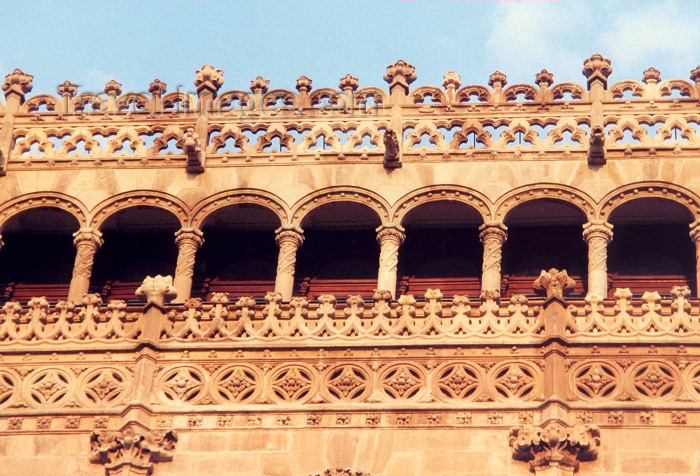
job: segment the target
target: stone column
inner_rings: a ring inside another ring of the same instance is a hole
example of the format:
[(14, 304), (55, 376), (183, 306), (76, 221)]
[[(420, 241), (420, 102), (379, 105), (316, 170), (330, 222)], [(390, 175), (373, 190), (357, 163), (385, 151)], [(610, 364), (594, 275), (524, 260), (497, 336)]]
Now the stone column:
[(597, 295), (602, 298), (607, 298), (608, 287), (607, 278), (607, 246), (613, 238), (612, 225), (604, 221), (596, 220), (583, 225), (583, 238), (588, 246), (588, 294), (593, 295)]
[(377, 240), (380, 245), (380, 253), (378, 277), (377, 290), (387, 290), (391, 293), (392, 299), (395, 298), (397, 278), (398, 254), (398, 249), (405, 239), (404, 228), (399, 225), (390, 224), (381, 226), (376, 229), (377, 235)]
[(690, 228), (690, 236), (693, 241), (695, 245), (695, 254), (696, 276), (696, 297), (700, 295), (700, 220), (696, 220), (695, 222), (691, 223)]
[(304, 238), (302, 229), (296, 226), (289, 225), (280, 227), (275, 231), (276, 235), (276, 241), (279, 247), (279, 251), (275, 287), (275, 291), (281, 293), (283, 301), (291, 301), (293, 291), (297, 249), (303, 244)]
[(178, 248), (178, 255), (173, 285), (177, 292), (177, 296), (173, 302), (181, 303), (190, 298), (196, 253), (204, 242), (203, 235), (199, 229), (188, 227), (184, 227), (175, 233), (175, 242)]
[(102, 234), (97, 230), (90, 228), (82, 228), (73, 234), (76, 248), (76, 254), (71, 282), (68, 296), (68, 300), (78, 303), (89, 290), (90, 281), (95, 254), (103, 243)]
[(489, 223), (485, 223), (479, 228), (480, 232), (479, 238), (484, 246), (482, 268), (482, 291), (497, 291), (500, 296), (501, 282), (502, 247), (507, 239), (507, 228), (504, 224), (496, 222)]

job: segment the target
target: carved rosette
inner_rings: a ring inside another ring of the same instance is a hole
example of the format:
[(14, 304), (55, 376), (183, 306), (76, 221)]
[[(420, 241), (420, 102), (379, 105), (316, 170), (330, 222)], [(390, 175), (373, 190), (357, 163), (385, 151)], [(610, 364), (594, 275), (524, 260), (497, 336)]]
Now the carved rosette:
[(121, 431), (109, 431), (92, 433), (90, 441), (91, 445), (90, 463), (104, 465), (106, 476), (145, 476), (153, 473), (155, 463), (172, 461), (177, 437), (171, 430), (161, 435), (151, 432), (146, 432), (133, 427), (129, 427)]
[(154, 304), (161, 307), (165, 305), (166, 298), (173, 298), (177, 296), (177, 291), (173, 286), (172, 277), (158, 275), (154, 277), (147, 276), (140, 287), (137, 289), (135, 294), (140, 297), (145, 297), (147, 304)]
[(602, 298), (607, 297), (607, 246), (613, 238), (612, 225), (604, 221), (593, 221), (583, 225), (583, 240), (588, 244), (588, 280), (589, 294), (595, 294)]
[(277, 269), (277, 273), (293, 277), (295, 272), (296, 254), (299, 247), (303, 244), (304, 240), (303, 230), (295, 226), (293, 227), (281, 227), (277, 229), (275, 239), (279, 247), (279, 252)]
[(82, 228), (74, 233), (74, 243), (77, 251), (73, 271), (73, 277), (81, 277), (89, 280), (91, 276), (95, 253), (103, 245), (102, 233), (91, 228)]
[(564, 292), (573, 289), (575, 285), (574, 280), (569, 277), (566, 270), (562, 270), (560, 271), (555, 268), (552, 268), (548, 271), (542, 270), (540, 275), (533, 284), (533, 288), (537, 290), (542, 290), (546, 292), (547, 299), (556, 298), (563, 300), (563, 296)]
[(593, 54), (591, 57), (584, 61), (584, 66), (582, 70), (583, 75), (587, 78), (587, 84), (590, 91), (592, 85), (595, 81), (599, 81), (602, 84), (603, 88), (607, 88), (607, 79), (613, 71), (610, 59), (606, 58), (599, 54)]
[(175, 274), (177, 278), (181, 276), (192, 278), (194, 269), (196, 253), (204, 242), (203, 233), (198, 229), (189, 227), (178, 230), (175, 234), (175, 242), (178, 248), (178, 255)]
[(507, 227), (501, 223), (485, 223), (479, 228), (480, 232), (479, 237), (484, 247), (482, 267), (482, 290), (489, 291), (500, 291), (502, 252), (502, 247), (507, 239)]
[(541, 427), (529, 425), (511, 429), (509, 443), (512, 448), (514, 460), (530, 461), (531, 470), (537, 474), (556, 466), (568, 472), (577, 471), (580, 462), (596, 460), (600, 440), (600, 433), (597, 427), (590, 425), (576, 425), (568, 428), (555, 422)]

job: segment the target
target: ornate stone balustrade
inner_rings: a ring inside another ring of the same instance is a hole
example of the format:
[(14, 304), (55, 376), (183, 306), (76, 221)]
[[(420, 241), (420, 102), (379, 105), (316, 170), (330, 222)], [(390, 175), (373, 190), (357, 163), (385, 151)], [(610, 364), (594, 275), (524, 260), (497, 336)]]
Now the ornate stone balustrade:
[[(496, 300), (486, 294), (482, 299), (474, 301), (466, 296), (456, 295), (444, 301), (440, 290), (430, 290), (421, 300), (407, 294), (392, 302), (387, 292), (376, 292), (372, 300), (352, 295), (341, 301), (331, 295), (322, 295), (314, 303), (298, 296), (283, 304), (279, 293), (268, 292), (262, 303), (251, 297), (230, 298), (225, 293), (215, 293), (209, 304), (197, 298), (187, 300), (183, 305), (169, 305), (161, 317), (159, 340), (164, 345), (226, 342), (234, 341), (241, 345), (287, 345), (292, 342), (336, 346), (353, 343), (397, 344), (446, 343), (535, 343), (547, 337), (541, 313), (544, 298), (516, 295), (508, 299)], [(614, 299), (601, 299), (594, 295), (567, 301), (568, 306), (559, 318), (565, 325), (566, 336), (574, 341), (587, 342), (663, 341), (670, 337), (695, 343), (700, 335), (700, 301), (690, 297), (688, 287), (674, 287), (670, 297), (663, 298), (656, 292), (643, 294), (641, 298), (633, 298), (628, 289), (617, 289)], [(0, 348), (17, 344), (57, 343), (88, 345), (92, 343), (136, 342), (140, 335), (144, 318), (142, 307), (115, 300), (103, 306), (98, 295), (87, 295), (81, 304), (61, 301), (52, 306), (43, 298), (33, 298), (24, 307), (15, 302), (7, 302), (0, 311)]]
[[(384, 133), (399, 130), (397, 161), (507, 159), (588, 158), (597, 165), (612, 157), (646, 157), (695, 151), (700, 145), (700, 118), (697, 107), (700, 96), (700, 73), (694, 69), (689, 80), (661, 80), (660, 73), (652, 68), (644, 72), (643, 81), (624, 80), (607, 86), (607, 78), (612, 71), (609, 60), (596, 55), (583, 64), (588, 87), (573, 82), (553, 83), (553, 75), (544, 70), (536, 75), (536, 84), (507, 85), (507, 76), (499, 72), (492, 74), (487, 85), (462, 85), (460, 76), (452, 71), (445, 75), (442, 88), (432, 86), (408, 87), (416, 78), (413, 67), (401, 61), (387, 68), (388, 92), (378, 87), (359, 87), (358, 79), (346, 74), (337, 88), (312, 89), (312, 81), (304, 76), (298, 79), (296, 91), (268, 88), (268, 81), (259, 77), (251, 83), (250, 91), (232, 90), (219, 93), (224, 73), (206, 64), (196, 75), (196, 94), (179, 90), (167, 93), (167, 85), (156, 79), (144, 93), (123, 93), (120, 84), (111, 80), (102, 92), (83, 92), (67, 81), (58, 87), (59, 98), (45, 93), (24, 99), (32, 83), (20, 80), (29, 76), (17, 70), (5, 77), (7, 102), (4, 115), (13, 117), (3, 125), (8, 159), (5, 168), (88, 167), (108, 165), (119, 167), (186, 167), (189, 172), (202, 172), (204, 167), (306, 161), (382, 161), (386, 155)], [(217, 71), (217, 82), (201, 82), (202, 72)], [(395, 72), (406, 70), (411, 82)]]

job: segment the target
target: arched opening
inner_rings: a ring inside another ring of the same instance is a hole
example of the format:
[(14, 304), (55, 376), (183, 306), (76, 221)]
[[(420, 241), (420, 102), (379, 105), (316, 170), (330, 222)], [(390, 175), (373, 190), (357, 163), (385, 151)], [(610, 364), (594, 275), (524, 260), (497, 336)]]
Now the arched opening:
[(646, 291), (657, 291), (662, 294), (668, 294), (673, 286), (689, 286), (691, 290), (696, 290), (695, 275), (695, 247), (689, 236), (689, 225), (693, 220), (692, 213), (684, 206), (674, 201), (658, 198), (638, 198), (622, 204), (610, 212), (609, 221), (613, 226), (613, 239), (608, 248), (608, 270), (611, 298), (616, 288), (628, 288), (637, 295)]
[(274, 232), (281, 224), (279, 217), (271, 210), (262, 206), (253, 204), (236, 204), (214, 211), (204, 221), (202, 227), (204, 242), (196, 257), (192, 291), (192, 296), (209, 300), (213, 292), (228, 292), (232, 298), (243, 296), (261, 297), (274, 289), (278, 251)]
[(411, 294), (421, 298), (428, 289), (440, 289), (443, 295), (465, 294), (478, 296), (480, 292), (481, 267), (483, 248), (479, 240), (479, 227), (483, 222), (482, 216), (472, 207), (462, 202), (445, 200), (426, 203), (409, 211), (402, 221), (406, 238), (399, 251), (399, 259), (398, 274), (399, 278), (398, 295)]
[(532, 294), (534, 281), (543, 269), (548, 271), (550, 268), (565, 269), (577, 284), (571, 295), (584, 295), (587, 289), (587, 246), (582, 237), (582, 226), (587, 220), (585, 214), (577, 207), (563, 200), (549, 199), (536, 199), (517, 206), (510, 211), (505, 218), (505, 223), (508, 228), (508, 238), (503, 247), (502, 276), (502, 295), (509, 296), (516, 294)]
[(10, 300), (25, 302), (33, 297), (44, 296), (50, 301), (65, 300), (68, 294), (76, 252), (72, 234), (81, 227), (75, 216), (61, 209), (48, 207), (41, 207), (23, 211), (12, 217), (3, 227), (2, 234), (4, 245), (0, 251), (0, 299), (4, 301)]
[(91, 281), (90, 292), (99, 293), (105, 301), (115, 299), (134, 300), (136, 290), (141, 284), (146, 276), (165, 275), (174, 276), (177, 257), (177, 248), (174, 241), (174, 233), (182, 226), (174, 214), (161, 208), (149, 206), (134, 206), (115, 213), (107, 218), (99, 228), (103, 235), (104, 245), (96, 252)]
[(354, 202), (344, 201), (327, 203), (311, 211), (303, 218), (301, 226), (304, 231), (305, 242), (298, 252), (295, 279), (295, 294), (314, 299), (322, 294), (334, 294), (337, 298), (356, 294), (370, 297), (377, 284), (379, 256), (379, 246), (376, 240), (376, 228), (380, 226), (381, 222), (378, 216), (370, 207)]

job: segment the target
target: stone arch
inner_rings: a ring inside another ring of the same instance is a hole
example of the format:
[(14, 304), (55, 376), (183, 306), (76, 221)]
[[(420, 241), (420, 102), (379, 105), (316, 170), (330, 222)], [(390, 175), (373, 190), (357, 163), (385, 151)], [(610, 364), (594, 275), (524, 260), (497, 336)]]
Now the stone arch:
[(190, 211), (186, 204), (178, 198), (166, 193), (148, 190), (137, 190), (113, 196), (97, 205), (91, 212), (89, 222), (92, 227), (99, 230), (102, 227), (106, 220), (119, 211), (138, 206), (148, 206), (163, 209), (172, 213), (183, 227), (190, 222)]
[(287, 224), (289, 215), (289, 209), (286, 203), (279, 197), (266, 191), (254, 189), (239, 189), (222, 192), (206, 198), (195, 205), (191, 214), (191, 221), (190, 226), (201, 228), (208, 217), (213, 213), (221, 209), (231, 205), (244, 204), (249, 204), (258, 205), (268, 209), (277, 215), (282, 225)]
[(533, 200), (542, 199), (547, 199), (560, 200), (568, 203), (579, 209), (589, 220), (595, 218), (596, 214), (595, 201), (587, 194), (573, 187), (555, 184), (530, 184), (515, 189), (500, 197), (496, 202), (494, 209), (494, 221), (503, 222), (510, 211), (520, 204)]
[(0, 231), (4, 227), (7, 222), (13, 217), (22, 212), (34, 208), (56, 208), (67, 212), (74, 216), (78, 222), (80, 227), (86, 227), (87, 221), (88, 213), (84, 204), (74, 198), (64, 194), (55, 192), (38, 192), (20, 196), (6, 203), (0, 210)]
[(700, 197), (689, 190), (677, 185), (663, 182), (639, 182), (620, 187), (607, 194), (599, 203), (596, 215), (599, 219), (607, 220), (614, 209), (623, 204), (635, 199), (644, 198), (654, 198), (674, 201), (682, 205), (689, 210), (696, 219), (700, 218)]
[(290, 224), (300, 226), (304, 218), (312, 211), (325, 204), (344, 201), (358, 203), (366, 206), (375, 212), (382, 224), (389, 223), (390, 211), (390, 207), (386, 201), (378, 195), (368, 190), (357, 187), (332, 187), (319, 190), (306, 196), (295, 204), (292, 208)]
[(455, 201), (463, 203), (474, 209), (482, 218), (483, 222), (489, 221), (493, 213), (491, 204), (487, 198), (478, 192), (465, 187), (450, 185), (436, 185), (419, 189), (406, 194), (397, 201), (392, 208), (391, 213), (392, 221), (400, 224), (410, 211), (417, 207), (431, 202), (444, 201)]

